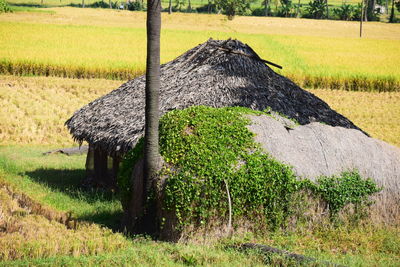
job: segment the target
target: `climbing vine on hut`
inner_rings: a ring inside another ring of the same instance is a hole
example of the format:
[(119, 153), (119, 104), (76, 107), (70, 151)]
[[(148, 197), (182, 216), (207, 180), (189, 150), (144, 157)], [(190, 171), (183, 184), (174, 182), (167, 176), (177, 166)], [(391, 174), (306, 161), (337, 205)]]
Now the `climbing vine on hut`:
[[(327, 177), (321, 178), (315, 183), (308, 181), (298, 181), (294, 173), (290, 167), (277, 161), (263, 151), (254, 140), (254, 135), (246, 126), (250, 123), (250, 119), (246, 118), (245, 114), (262, 115), (270, 112), (254, 111), (246, 108), (238, 107), (232, 107), (216, 109), (204, 106), (197, 106), (182, 110), (174, 110), (164, 115), (160, 121), (160, 150), (165, 162), (161, 175), (168, 177), (165, 188), (164, 208), (174, 211), (181, 226), (191, 223), (205, 224), (212, 218), (227, 218), (229, 209), (226, 187), (227, 183), (232, 200), (232, 211), (234, 218), (245, 217), (264, 218), (262, 223), (272, 228), (283, 225), (291, 214), (295, 193), (305, 188), (309, 189), (328, 203), (332, 209), (332, 213), (336, 213), (348, 203), (362, 203), (370, 195), (380, 190), (372, 180), (363, 180), (356, 172), (336, 177)], [(137, 146), (127, 155), (119, 176), (119, 181), (122, 197), (126, 200), (129, 195), (129, 184), (132, 166), (142, 154), (143, 146), (140, 141)]]

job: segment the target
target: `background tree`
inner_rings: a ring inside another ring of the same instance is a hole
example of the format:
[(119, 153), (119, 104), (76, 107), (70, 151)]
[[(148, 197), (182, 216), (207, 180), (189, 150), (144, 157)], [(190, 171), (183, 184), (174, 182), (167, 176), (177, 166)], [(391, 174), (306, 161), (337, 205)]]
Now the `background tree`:
[(306, 8), (307, 14), (306, 16), (312, 18), (316, 19), (320, 19), (324, 18), (325, 15), (326, 17), (326, 3), (328, 3), (324, 0), (315, 0), (310, 2), (309, 1), (309, 6)]
[(265, 0), (263, 1), (264, 7), (264, 15), (267, 16), (269, 15), (269, 0)]
[(391, 14), (390, 15), (389, 21), (390, 23), (394, 23), (396, 22), (395, 13), (395, 5), (397, 9), (400, 13), (400, 1), (398, 1), (392, 0)]
[(215, 0), (215, 2), (216, 6), (220, 9), (222, 9), (223, 14), (227, 15), (230, 20), (234, 18), (235, 15), (239, 15), (244, 14), (249, 11), (250, 11), (250, 0)]

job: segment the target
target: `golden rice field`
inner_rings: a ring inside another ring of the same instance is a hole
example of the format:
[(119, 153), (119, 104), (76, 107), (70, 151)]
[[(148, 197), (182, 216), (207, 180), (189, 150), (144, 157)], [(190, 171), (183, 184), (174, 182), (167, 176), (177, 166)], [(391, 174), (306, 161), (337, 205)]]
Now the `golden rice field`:
[[(0, 139), (2, 145), (21, 144), (48, 144), (69, 145), (73, 144), (71, 137), (63, 124), (77, 109), (100, 96), (118, 87), (122, 82), (103, 79), (71, 79), (52, 77), (26, 77), (0, 76)], [(383, 93), (369, 92), (351, 92), (332, 90), (315, 89), (310, 91), (324, 100), (333, 108), (347, 117), (373, 137), (380, 139), (400, 147), (400, 92), (387, 92)]]
[[(358, 38), (358, 23), (354, 22), (258, 17), (237, 17), (231, 22), (221, 15), (191, 14), (176, 13), (171, 15), (163, 14), (163, 21), (161, 43), (161, 58), (164, 63), (173, 59), (187, 50), (211, 37), (217, 39), (236, 38), (250, 45), (261, 57), (283, 66), (282, 74), (291, 77), (302, 86), (309, 87), (341, 88), (348, 90), (357, 90), (400, 91), (400, 50), (400, 25), (375, 22), (369, 22), (364, 24), (364, 38)], [(4, 74), (59, 76), (64, 77), (94, 77), (120, 79), (125, 79), (136, 76), (144, 71), (145, 63), (145, 12), (69, 8), (46, 8), (54, 13), (22, 12), (0, 15), (0, 72)]]

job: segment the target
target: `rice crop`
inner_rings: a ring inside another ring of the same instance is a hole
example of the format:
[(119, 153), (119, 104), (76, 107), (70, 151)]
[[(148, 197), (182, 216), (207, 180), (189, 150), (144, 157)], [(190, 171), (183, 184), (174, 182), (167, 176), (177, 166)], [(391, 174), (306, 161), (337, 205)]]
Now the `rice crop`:
[[(72, 79), (52, 77), (28, 77), (0, 76), (0, 136), (1, 144), (44, 144), (73, 145), (72, 138), (63, 124), (78, 108), (118, 87), (123, 82), (103, 79)], [(347, 117), (364, 130), (374, 137), (400, 147), (400, 92), (386, 92), (382, 93), (372, 92), (352, 92), (324, 89), (314, 89), (310, 91), (325, 101), (333, 108)]]
[[(282, 65), (284, 69), (280, 73), (291, 78), (304, 87), (317, 87), (361, 91), (400, 91), (400, 69), (396, 67), (400, 61), (400, 54), (398, 48), (400, 44), (400, 25), (391, 25), (380, 23), (366, 23), (365, 28), (365, 38), (357, 38), (358, 26), (357, 22), (322, 21), (298, 19), (241, 17), (229, 21), (219, 15), (179, 14), (164, 14), (161, 42), (161, 59), (163, 63), (173, 59), (187, 50), (211, 37), (215, 39), (237, 38), (249, 44), (263, 58)], [(5, 37), (0, 40), (0, 73), (18, 75), (35, 75), (86, 78), (128, 79), (143, 73), (145, 66), (145, 13), (108, 10), (87, 10), (68, 8), (50, 9), (57, 14), (39, 13), (17, 13), (0, 17), (0, 34)]]

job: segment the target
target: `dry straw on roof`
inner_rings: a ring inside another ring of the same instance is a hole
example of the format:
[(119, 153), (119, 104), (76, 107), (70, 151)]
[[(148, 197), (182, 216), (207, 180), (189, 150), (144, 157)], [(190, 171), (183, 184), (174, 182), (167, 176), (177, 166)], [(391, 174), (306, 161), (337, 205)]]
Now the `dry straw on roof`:
[[(193, 105), (204, 105), (213, 107), (242, 106), (258, 110), (263, 110), (269, 107), (273, 110), (298, 121), (301, 125), (314, 121), (318, 121), (334, 126), (359, 129), (350, 121), (330, 108), (327, 104), (317, 97), (301, 88), (288, 79), (276, 73), (247, 45), (237, 40), (210, 40), (201, 44), (161, 67), (160, 111), (161, 115), (173, 109), (183, 109)], [(132, 148), (143, 134), (144, 130), (145, 90), (145, 76), (141, 76), (129, 81), (110, 93), (92, 102), (78, 110), (66, 123), (75, 140), (80, 142), (86, 141), (111, 153), (124, 153)]]

